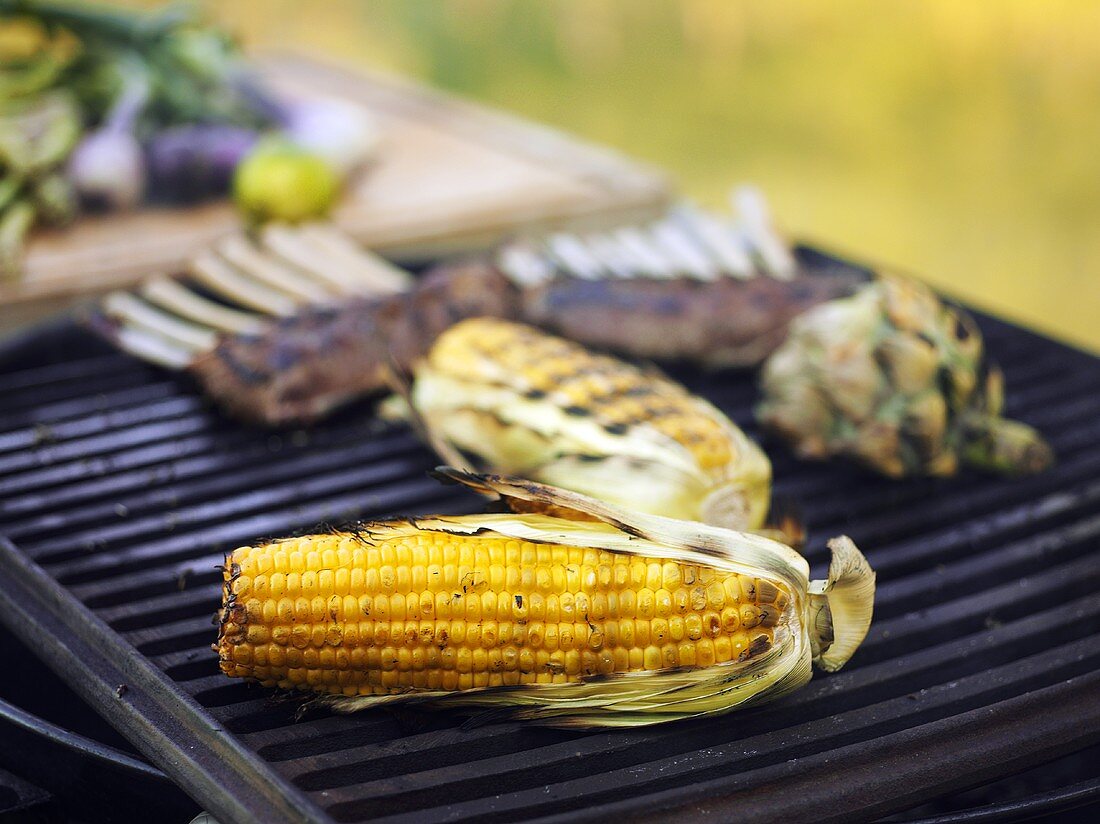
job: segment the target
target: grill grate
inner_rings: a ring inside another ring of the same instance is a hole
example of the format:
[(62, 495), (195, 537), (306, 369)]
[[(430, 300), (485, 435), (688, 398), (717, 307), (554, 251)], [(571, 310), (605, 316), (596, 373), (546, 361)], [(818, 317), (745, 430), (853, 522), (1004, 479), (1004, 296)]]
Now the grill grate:
[[(382, 426), (360, 406), (313, 430), (262, 433), (231, 423), (206, 408), (189, 383), (109, 352), (76, 328), (58, 328), (41, 364), (22, 351), (19, 368), (0, 372), (0, 533), (202, 707), (213, 725), (231, 732), (230, 745), (255, 754), (286, 781), (287, 792), (338, 821), (490, 821), (655, 816), (674, 809), (725, 819), (738, 804), (739, 815), (769, 820), (783, 814), (870, 818), (908, 808), (947, 791), (975, 785), (1100, 742), (1100, 430), (1100, 361), (994, 320), (980, 319), (990, 350), (1006, 368), (1008, 412), (1047, 433), (1060, 459), (1053, 472), (1011, 482), (966, 473), (954, 479), (886, 483), (848, 467), (797, 464), (779, 447), (773, 450), (777, 497), (798, 501), (810, 529), (808, 556), (816, 576), (825, 572), (824, 538), (847, 531), (864, 550), (880, 575), (876, 619), (869, 637), (848, 667), (773, 705), (714, 720), (648, 729), (580, 734), (506, 723), (463, 731), (460, 718), (413, 711), (372, 711), (345, 718), (311, 712), (295, 723), (298, 702), (273, 699), (269, 691), (223, 678), (210, 651), (222, 555), (237, 545), (345, 518), (402, 512), (471, 511), (479, 502), (424, 476), (433, 459), (405, 429)], [(685, 372), (676, 376), (717, 403), (752, 434), (753, 386), (746, 377)]]

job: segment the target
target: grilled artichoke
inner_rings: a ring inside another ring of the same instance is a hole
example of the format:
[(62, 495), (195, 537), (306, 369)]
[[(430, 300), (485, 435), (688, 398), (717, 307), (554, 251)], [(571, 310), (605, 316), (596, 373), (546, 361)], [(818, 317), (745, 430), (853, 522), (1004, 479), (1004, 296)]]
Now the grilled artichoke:
[(844, 454), (889, 477), (953, 475), (961, 462), (1009, 475), (1043, 471), (1052, 461), (1051, 449), (1033, 428), (1001, 417), (1004, 390), (1000, 372), (983, 360), (983, 339), (973, 319), (965, 312), (942, 302), (926, 285), (890, 275), (861, 288), (854, 296), (830, 301), (809, 311), (793, 323), (788, 339), (765, 363), (762, 379), (764, 399), (756, 410), (761, 425), (789, 441), (802, 457), (818, 459)]
[(444, 459), (498, 472), (522, 475), (643, 512), (741, 530), (757, 530), (763, 525), (769, 507), (771, 468), (767, 455), (719, 410), (658, 373), (645, 371), (612, 357), (594, 354), (577, 344), (523, 325), (489, 317), (463, 321), (440, 335), (428, 355), (417, 364), (407, 400), (429, 442)]

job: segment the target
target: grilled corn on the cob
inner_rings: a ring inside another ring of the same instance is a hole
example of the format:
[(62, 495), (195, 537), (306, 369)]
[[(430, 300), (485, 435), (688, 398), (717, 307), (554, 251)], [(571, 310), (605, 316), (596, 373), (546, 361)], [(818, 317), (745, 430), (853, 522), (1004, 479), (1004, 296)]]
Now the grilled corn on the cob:
[(718, 409), (667, 378), (530, 327), (493, 318), (477, 318), (461, 322), (440, 336), (427, 356), (416, 365), (408, 400), (433, 445), (449, 463), (474, 455), (477, 468), (518, 475), (573, 490), (640, 511), (738, 529), (760, 529), (769, 507), (771, 468), (767, 455)]
[[(721, 712), (781, 695), (808, 681), (811, 659), (829, 671), (841, 667), (863, 639), (871, 617), (875, 576), (849, 539), (835, 539), (829, 581), (809, 582), (806, 560), (787, 547), (763, 537), (622, 510), (582, 495), (524, 481), (445, 470), (450, 477), (516, 504), (521, 513), (423, 518), (367, 524), (358, 530), (290, 539), (236, 550), (226, 563), (222, 623), (217, 647), (223, 672), (274, 686), (320, 692), (340, 710), (411, 698), (514, 712), (558, 725), (632, 725)], [(543, 515), (542, 508), (568, 517)]]

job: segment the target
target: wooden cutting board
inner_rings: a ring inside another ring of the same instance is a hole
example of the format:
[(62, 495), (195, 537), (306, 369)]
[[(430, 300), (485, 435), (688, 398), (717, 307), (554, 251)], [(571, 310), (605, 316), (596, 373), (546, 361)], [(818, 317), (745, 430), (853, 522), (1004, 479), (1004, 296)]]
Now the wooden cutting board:
[[(338, 224), (371, 247), (395, 259), (412, 262), (460, 250), (486, 246), (524, 229), (555, 225), (594, 225), (656, 214), (667, 205), (669, 191), (666, 177), (653, 169), (555, 131), (389, 76), (327, 65), (306, 57), (280, 55), (257, 60), (259, 69), (276, 90), (303, 97), (339, 97), (363, 106), (378, 118), (384, 134), (376, 163), (351, 185), (334, 218)], [(82, 297), (134, 282), (147, 274), (175, 270), (200, 247), (239, 228), (239, 219), (226, 201), (185, 208), (151, 208), (133, 213), (83, 217), (69, 229), (38, 232), (29, 241), (23, 277), (0, 283), (0, 330), (19, 328)]]

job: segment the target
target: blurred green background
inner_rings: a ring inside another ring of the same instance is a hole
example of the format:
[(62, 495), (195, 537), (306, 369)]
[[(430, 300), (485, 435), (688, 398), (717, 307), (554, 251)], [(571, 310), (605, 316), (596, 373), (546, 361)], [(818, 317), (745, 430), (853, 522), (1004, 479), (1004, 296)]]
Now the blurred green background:
[(732, 184), (752, 180), (765, 190), (782, 225), (795, 235), (915, 271), (961, 297), (1100, 352), (1100, 3), (1090, 0), (911, 0), (763, 0), (744, 3), (737, 0), (391, 0), (238, 0), (206, 5), (211, 16), (230, 26), (250, 48), (303, 50), (343, 62), (396, 71), (599, 141), (670, 170), (684, 192), (706, 203), (719, 204)]

